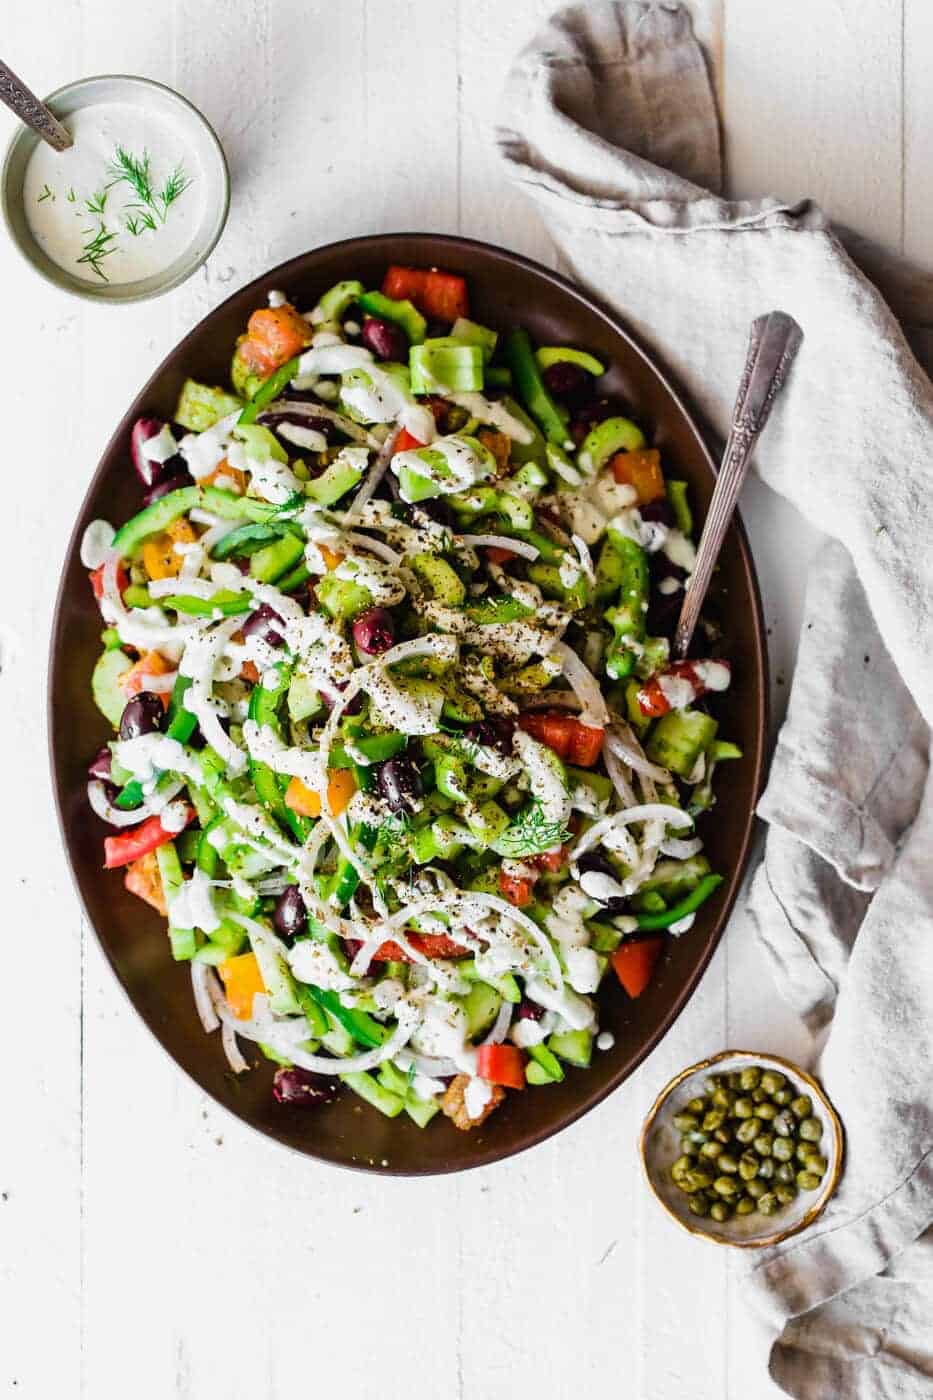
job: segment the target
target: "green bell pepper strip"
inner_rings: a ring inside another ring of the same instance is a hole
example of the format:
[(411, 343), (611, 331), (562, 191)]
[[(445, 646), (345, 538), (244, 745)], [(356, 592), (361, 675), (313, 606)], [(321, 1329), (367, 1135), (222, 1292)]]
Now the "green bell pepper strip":
[[(184, 696), (192, 683), (191, 678), (179, 675), (176, 679), (172, 691), (168, 712), (168, 725), (166, 731), (166, 736), (181, 743), (187, 743), (197, 726), (196, 716), (183, 705)], [(123, 810), (130, 810), (140, 805), (144, 797), (142, 784), (138, 779), (132, 779), (123, 788), (117, 797), (114, 805)]]
[[(362, 736), (352, 740), (352, 747), (359, 752), (372, 763), (378, 763), (392, 757), (407, 745), (407, 735), (392, 733)], [(329, 753), (328, 767), (333, 769), (354, 767), (355, 761), (342, 744), (338, 743), (332, 746)]]
[(213, 819), (201, 833), (199, 839), (196, 860), (196, 864), (201, 871), (210, 878), (215, 878), (219, 861), (219, 854), (217, 848), (210, 839), (210, 833), (223, 824), (225, 819), (222, 815)]
[(321, 297), (318, 308), (325, 321), (337, 321), (354, 301), (358, 301), (364, 292), (363, 284), (359, 281), (347, 279), (336, 283)]
[(238, 520), (247, 519), (251, 521), (265, 523), (283, 516), (290, 512), (301, 508), (305, 501), (303, 495), (296, 493), (281, 505), (275, 505), (247, 496), (241, 496), (214, 486), (203, 488), (202, 501), (204, 508), (225, 519)]
[[(369, 1048), (376, 1048), (382, 1044), (389, 1032), (367, 1013), (343, 1006), (336, 992), (319, 988), (311, 984), (297, 984), (304, 987), (318, 1006), (327, 1012), (359, 1043)], [(339, 1066), (339, 1061), (335, 1061), (335, 1071)], [(302, 993), (299, 989), (299, 1000)]]
[(123, 601), (126, 606), (132, 608), (145, 608), (151, 606), (154, 601), (147, 587), (142, 585), (130, 584), (123, 592)]
[(597, 379), (606, 373), (605, 366), (594, 356), (588, 353), (574, 348), (557, 346), (540, 347), (536, 353), (536, 360), (542, 371), (556, 364), (563, 363), (575, 364)]
[(371, 316), (386, 320), (398, 325), (403, 329), (412, 345), (422, 344), (425, 339), (427, 327), (426, 319), (409, 300), (394, 300), (377, 291), (367, 291), (357, 296), (356, 300), (364, 312)]
[(259, 414), (266, 405), (275, 400), (299, 372), (299, 357), (294, 357), (275, 370), (264, 382), (241, 413), (237, 421), (239, 425), (247, 425), (255, 422)]
[(522, 402), (544, 433), (546, 438), (563, 446), (569, 441), (565, 413), (553, 398), (544, 383), (527, 331), (519, 329), (512, 332), (506, 339), (504, 349), (505, 357), (512, 374), (514, 383)]
[(286, 531), (287, 526), (260, 522), (250, 522), (232, 530), (216, 543), (211, 553), (213, 559), (222, 561), (236, 555), (251, 555), (264, 546), (281, 538)]
[[(311, 822), (287, 806), (276, 774), (268, 765), (250, 756), (249, 761), (250, 776), (261, 803), (284, 830), (290, 831), (303, 844), (311, 830)], [(278, 670), (279, 684), (269, 689), (262, 685), (256, 685), (250, 694), (248, 715), (258, 726), (270, 728), (277, 738), (282, 738), (281, 723), (278, 716), (278, 708), (288, 689), (290, 676), (286, 667), (280, 666)]]
[(311, 987), (296, 981), (295, 986), (297, 998), (311, 1030), (312, 1037), (319, 1039), (328, 1033), (329, 1023), (322, 1007), (315, 998)]
[(674, 479), (666, 481), (666, 489), (667, 499), (674, 513), (676, 527), (686, 536), (690, 538), (693, 531), (693, 518), (688, 497), (688, 482), (681, 480)]
[(607, 548), (610, 544), (618, 557), (621, 585), (618, 604), (606, 611), (605, 616), (614, 632), (605, 661), (606, 674), (617, 681), (631, 674), (637, 658), (635, 650), (627, 643), (643, 641), (645, 634), (646, 605), (649, 592), (649, 572), (646, 552), (638, 543), (610, 528), (607, 537)]
[(131, 556), (144, 539), (153, 534), (164, 530), (174, 521), (199, 504), (201, 493), (198, 487), (190, 486), (171, 492), (146, 507), (124, 524), (114, 537), (112, 549), (124, 558)]
[(562, 1065), (556, 1056), (544, 1043), (529, 1047), (529, 1053), (531, 1057), (549, 1077), (551, 1082), (561, 1082), (565, 1077)]
[(170, 595), (162, 600), (163, 605), (177, 612), (188, 615), (211, 617), (216, 611), (226, 616), (230, 616), (251, 611), (254, 606), (251, 597), (245, 593), (234, 593), (228, 590), (220, 590), (210, 598), (204, 599), (181, 594)]
[(638, 926), (640, 930), (650, 930), (667, 928), (696, 911), (723, 882), (723, 876), (716, 874), (710, 874), (699, 881), (695, 888), (678, 903), (662, 912), (654, 913), (641, 913), (637, 915)]
[(477, 625), (494, 625), (524, 620), (533, 615), (533, 610), (509, 594), (470, 605), (465, 609), (467, 616)]
[(302, 563), (278, 580), (276, 585), (282, 593), (290, 593), (299, 587), (311, 577), (311, 573), (306, 563)]
[[(340, 908), (344, 908), (355, 892), (359, 884), (360, 876), (356, 866), (345, 857), (340, 862), (331, 882), (327, 896), (329, 900)], [(378, 835), (377, 829), (363, 823), (355, 834), (356, 841), (368, 852), (372, 852), (375, 847)]]
[(506, 536), (522, 540), (536, 547), (539, 552), (539, 561), (547, 563), (559, 563), (565, 552), (545, 535), (534, 530), (515, 528), (506, 525), (498, 528), (496, 532)]

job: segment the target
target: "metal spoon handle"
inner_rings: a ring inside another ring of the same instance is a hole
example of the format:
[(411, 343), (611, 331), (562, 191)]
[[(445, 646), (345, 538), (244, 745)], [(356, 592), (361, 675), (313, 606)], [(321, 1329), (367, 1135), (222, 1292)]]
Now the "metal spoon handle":
[(53, 114), (17, 76), (7, 65), (0, 61), (0, 100), (56, 150), (61, 151), (70, 147), (73, 143), (71, 135)]
[(803, 333), (794, 319), (785, 313), (774, 311), (753, 321), (745, 364), (733, 412), (730, 430), (698, 549), (696, 562), (683, 602), (674, 640), (674, 654), (681, 659), (686, 656), (719, 554), (750, 464), (751, 455), (802, 341)]

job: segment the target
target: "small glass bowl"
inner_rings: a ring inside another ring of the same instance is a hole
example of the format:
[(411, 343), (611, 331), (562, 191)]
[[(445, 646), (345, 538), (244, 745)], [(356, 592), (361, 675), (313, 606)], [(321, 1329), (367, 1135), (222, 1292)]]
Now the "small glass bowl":
[(180, 133), (199, 164), (204, 186), (203, 215), (186, 248), (171, 264), (146, 278), (124, 283), (91, 283), (75, 276), (48, 257), (33, 235), (26, 216), (23, 193), (27, 164), (40, 137), (29, 127), (21, 125), (8, 147), (0, 179), (0, 205), (6, 227), (15, 245), (40, 275), (67, 292), (96, 302), (135, 302), (155, 297), (181, 284), (203, 264), (218, 241), (226, 223), (230, 199), (229, 170), (220, 141), (205, 117), (187, 99), (163, 84), (138, 76), (104, 75), (78, 80), (55, 91), (44, 101), (59, 119), (66, 119), (79, 110), (102, 103), (125, 102), (163, 114)]

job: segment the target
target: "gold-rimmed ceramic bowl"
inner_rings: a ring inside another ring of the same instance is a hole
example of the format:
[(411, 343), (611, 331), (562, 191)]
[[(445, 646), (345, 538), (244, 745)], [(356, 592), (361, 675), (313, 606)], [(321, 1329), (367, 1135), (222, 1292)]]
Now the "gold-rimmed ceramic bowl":
[[(760, 1248), (775, 1245), (809, 1226), (820, 1215), (837, 1186), (843, 1168), (844, 1140), (841, 1121), (821, 1085), (808, 1072), (778, 1056), (743, 1050), (727, 1050), (682, 1070), (660, 1091), (645, 1120), (638, 1145), (643, 1167), (650, 1189), (671, 1219), (690, 1233), (713, 1242), (739, 1248)], [(672, 1121), (692, 1097), (705, 1093), (703, 1080), (712, 1075), (723, 1075), (752, 1066), (783, 1072), (799, 1093), (809, 1094), (813, 1104), (812, 1115), (820, 1120), (823, 1130), (819, 1145), (828, 1167), (816, 1191), (800, 1191), (794, 1200), (772, 1216), (754, 1213), (720, 1222), (690, 1213), (686, 1194), (671, 1180), (670, 1167), (681, 1154), (680, 1136)]]

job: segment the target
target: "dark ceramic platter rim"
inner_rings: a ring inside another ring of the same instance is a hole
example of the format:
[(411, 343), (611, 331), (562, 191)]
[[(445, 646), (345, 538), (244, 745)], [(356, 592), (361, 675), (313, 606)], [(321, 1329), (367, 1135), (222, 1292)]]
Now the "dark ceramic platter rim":
[[(66, 666), (67, 640), (64, 634), (67, 586), (92, 498), (125, 452), (129, 426), (141, 414), (164, 375), (183, 365), (186, 373), (198, 374), (186, 364), (188, 353), (234, 302), (260, 304), (267, 288), (292, 285), (312, 275), (318, 263), (339, 253), (345, 265), (343, 276), (354, 276), (355, 259), (378, 254), (382, 261), (421, 261), (456, 267), (458, 259), (481, 259), (492, 277), (508, 278), (510, 270), (534, 278), (540, 288), (577, 303), (580, 313), (597, 318), (618, 343), (622, 362), (655, 380), (655, 388), (692, 438), (693, 470), (708, 474), (708, 489), (716, 470), (698, 427), (667, 378), (614, 315), (564, 277), (530, 260), (496, 246), (454, 236), (398, 233), (355, 238), (319, 247), (285, 262), (234, 293), (188, 333), (147, 381), (110, 439), (90, 484), (67, 548), (53, 616), (47, 715), (50, 757), (57, 815), (73, 881), (85, 914), (116, 980), (145, 1024), (176, 1063), (205, 1092), (255, 1130), (315, 1159), (352, 1169), (399, 1176), (439, 1174), (491, 1164), (540, 1143), (575, 1122), (627, 1079), (667, 1033), (695, 990), (717, 946), (740, 888), (752, 840), (755, 801), (762, 785), (767, 733), (767, 658), (759, 590), (746, 535), (737, 516), (732, 533), (741, 602), (749, 610), (750, 667), (744, 679), (742, 706), (749, 718), (750, 744), (745, 753), (747, 809), (736, 815), (737, 838), (714, 920), (705, 926), (700, 919), (692, 935), (699, 954), (648, 1033), (602, 1083), (591, 1083), (592, 1072), (570, 1072), (579, 1094), (550, 1120), (532, 1126), (513, 1119), (497, 1133), (502, 1110), (490, 1119), (477, 1151), (464, 1140), (480, 1136), (476, 1131), (451, 1139), (448, 1154), (436, 1160), (430, 1151), (403, 1166), (354, 1152), (355, 1140), (342, 1149), (323, 1151), (306, 1129), (308, 1113), (281, 1126), (252, 1121), (233, 1096), (225, 1097), (211, 1082), (204, 1055), (195, 1066), (183, 1064), (172, 1045), (173, 1027), (142, 1008), (121, 975), (110, 941), (93, 918), (82, 888), (81, 867), (90, 864), (76, 849), (78, 842), (68, 827), (65, 807), (70, 793), (64, 755), (57, 751), (54, 698)], [(361, 1140), (374, 1135), (373, 1153), (389, 1151), (362, 1116), (357, 1121)], [(204, 1036), (205, 1055), (223, 1058), (218, 1035)], [(426, 1140), (443, 1120), (437, 1118), (422, 1135)], [(380, 1118), (368, 1105), (361, 1112)], [(87, 609), (94, 607), (88, 590)], [(172, 969), (182, 976), (185, 965)]]

